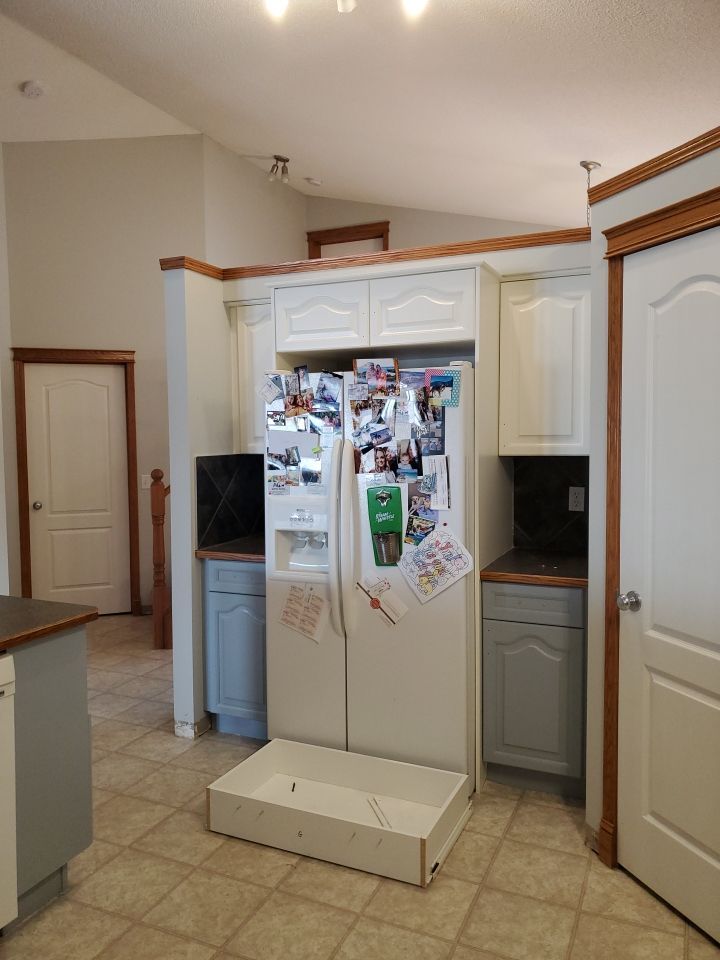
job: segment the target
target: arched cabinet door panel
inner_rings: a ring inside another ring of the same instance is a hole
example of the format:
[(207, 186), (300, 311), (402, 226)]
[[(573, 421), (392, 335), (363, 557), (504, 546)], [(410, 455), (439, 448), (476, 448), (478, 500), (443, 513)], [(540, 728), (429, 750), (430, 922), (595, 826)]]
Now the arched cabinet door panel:
[(295, 353), (366, 347), (369, 343), (369, 282), (364, 280), (277, 288), (274, 293), (274, 308), (277, 351)]
[(476, 321), (476, 274), (474, 269), (462, 269), (407, 276), (397, 276), (370, 280), (370, 337), (372, 346), (381, 346), (455, 343), (474, 340)]
[(483, 623), (484, 750), (483, 757), (486, 762), (503, 764), (572, 777), (582, 776), (584, 633), (582, 629), (486, 619)]
[(588, 455), (589, 448), (590, 299), (589, 276), (570, 276), (544, 279), (507, 282), (501, 284), (500, 347), (500, 402), (499, 455)]

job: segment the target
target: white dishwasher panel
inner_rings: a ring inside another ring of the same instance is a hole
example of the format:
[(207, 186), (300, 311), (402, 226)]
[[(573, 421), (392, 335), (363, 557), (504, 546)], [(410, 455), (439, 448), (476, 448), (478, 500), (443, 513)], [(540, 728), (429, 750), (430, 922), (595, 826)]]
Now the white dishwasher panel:
[(16, 819), (15, 776), (14, 697), (15, 679), (13, 657), (6, 655), (0, 657), (0, 929), (17, 917), (18, 908), (17, 899)]

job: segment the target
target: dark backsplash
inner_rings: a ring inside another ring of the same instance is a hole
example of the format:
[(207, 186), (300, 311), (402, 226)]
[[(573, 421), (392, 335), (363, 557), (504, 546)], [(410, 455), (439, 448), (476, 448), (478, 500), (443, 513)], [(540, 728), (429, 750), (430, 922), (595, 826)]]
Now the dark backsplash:
[(247, 536), (264, 534), (264, 457), (260, 454), (231, 454), (196, 458), (197, 533), (197, 548), (203, 548)]
[[(588, 541), (588, 487), (589, 461), (587, 457), (540, 457), (514, 457), (514, 498), (513, 543), (516, 548), (553, 551), (576, 555), (587, 555)], [(585, 488), (585, 512), (572, 512), (568, 510), (569, 486)]]

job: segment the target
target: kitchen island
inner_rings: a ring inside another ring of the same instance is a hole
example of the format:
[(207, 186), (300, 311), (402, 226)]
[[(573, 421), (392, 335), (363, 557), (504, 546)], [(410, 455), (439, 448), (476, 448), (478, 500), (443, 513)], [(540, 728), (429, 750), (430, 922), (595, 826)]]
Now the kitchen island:
[(87, 704), (86, 623), (98, 618), (95, 607), (0, 596), (0, 658), (12, 656), (15, 670), (15, 750), (18, 913), (21, 920), (64, 891), (68, 861), (90, 845), (92, 838), (91, 760), (90, 727)]

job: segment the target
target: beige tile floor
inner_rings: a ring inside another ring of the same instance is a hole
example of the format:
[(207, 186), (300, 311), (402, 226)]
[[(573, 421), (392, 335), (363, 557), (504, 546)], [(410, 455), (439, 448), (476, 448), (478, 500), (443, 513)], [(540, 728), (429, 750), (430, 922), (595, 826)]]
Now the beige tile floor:
[(203, 823), (205, 786), (253, 751), (255, 743), (211, 733), (194, 742), (175, 738), (172, 723), (171, 654), (152, 650), (150, 618), (113, 617), (89, 625), (89, 709), (93, 720), (95, 843), (70, 864), (68, 893), (11, 933), (0, 945), (1, 960), (331, 960), (720, 960), (720, 950), (624, 873), (605, 869), (583, 844), (583, 812), (546, 795), (515, 791), (488, 783), (475, 798), (473, 816), (440, 873), (426, 890), (206, 832)]

